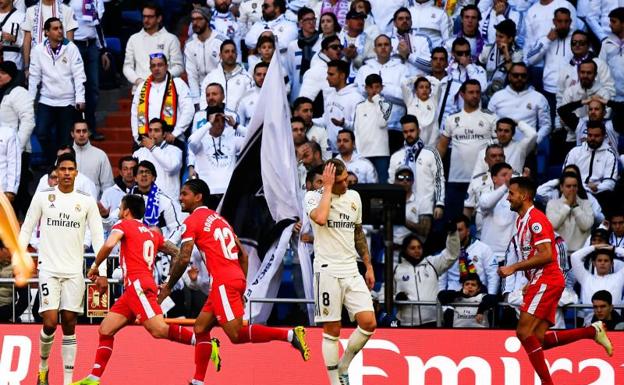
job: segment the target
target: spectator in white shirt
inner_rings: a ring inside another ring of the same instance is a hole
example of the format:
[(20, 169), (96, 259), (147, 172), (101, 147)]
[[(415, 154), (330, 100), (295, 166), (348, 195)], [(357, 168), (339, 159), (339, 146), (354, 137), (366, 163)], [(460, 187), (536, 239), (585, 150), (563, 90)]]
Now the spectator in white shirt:
[(420, 32), (415, 31), (412, 27), (412, 18), (411, 13), (408, 8), (400, 7), (394, 14), (394, 27), (390, 36), (394, 55), (398, 56), (402, 61), (408, 65), (410, 75), (424, 75), (430, 72), (431, 68), (431, 55), (432, 43), (428, 36)]
[(452, 217), (461, 213), (463, 200), (466, 194), (471, 178), (474, 165), (478, 160), (478, 154), (494, 139), (496, 116), (480, 109), (481, 84), (475, 78), (464, 81), (460, 89), (460, 94), (464, 102), (463, 110), (448, 117), (437, 146), (438, 151), (443, 159), (446, 154), (452, 140), (453, 146), (451, 153), (448, 183), (446, 193), (446, 212)]
[(221, 85), (225, 92), (225, 108), (236, 112), (239, 103), (242, 98), (253, 85), (253, 81), (243, 66), (237, 62), (236, 46), (233, 40), (226, 40), (221, 44), (220, 53), (221, 63), (206, 76), (202, 81), (200, 89), (202, 93), (202, 97), (200, 100), (200, 109), (205, 109), (207, 105), (206, 102), (206, 89), (209, 84), (213, 83), (217, 83)]
[(246, 127), (249, 123), (254, 113), (259, 96), (269, 65), (269, 63), (263, 62), (258, 62), (254, 67), (253, 74), (254, 87), (248, 91), (248, 92), (241, 100), (239, 104), (237, 114), (241, 124)]
[(373, 73), (379, 74), (383, 81), (383, 89), (381, 94), (388, 102), (392, 103), (392, 110), (388, 121), (389, 147), (391, 153), (397, 150), (402, 146), (403, 138), (401, 132), (400, 118), (405, 114), (405, 106), (402, 95), (401, 87), (401, 83), (408, 74), (408, 69), (406, 65), (402, 63), (400, 59), (392, 58), (392, 47), (390, 38), (386, 35), (381, 34), (374, 41), (375, 46), (374, 48), (376, 57), (367, 61), (365, 65), (360, 68), (355, 82), (363, 96), (365, 93), (365, 80), (367, 76)]
[(169, 197), (178, 197), (180, 190), (180, 170), (182, 166), (182, 151), (175, 146), (168, 144), (165, 138), (173, 129), (163, 120), (158, 118), (150, 119), (149, 126), (148, 135), (143, 135), (141, 139), (141, 148), (134, 152), (133, 156), (141, 162), (146, 160), (152, 163), (156, 169), (156, 183), (161, 190)]
[(427, 146), (434, 146), (437, 144), (440, 132), (437, 118), (438, 110), (439, 93), (440, 89), (438, 79), (432, 76), (420, 76), (408, 78), (401, 85), (403, 94), (403, 98), (407, 108), (407, 114), (417, 116), (420, 129), (420, 137)]
[(208, 8), (201, 8), (196, 8), (191, 11), (191, 17), (193, 36), (185, 45), (184, 51), (185, 65), (191, 96), (195, 105), (199, 105), (201, 95), (200, 84), (207, 74), (219, 65), (220, 58), (219, 54), (221, 45), (227, 38), (210, 28), (210, 12)]
[(524, 43), (524, 36), (523, 25), (519, 23), (523, 22), (523, 14), (506, 0), (495, 0), (493, 1), (479, 1), (478, 6), (483, 16), (482, 20), (480, 22), (480, 31), (487, 42), (491, 44), (495, 43), (496, 37), (496, 31), (495, 26), (506, 20), (514, 21), (518, 33), (516, 37), (516, 41), (520, 48)]
[(167, 59), (172, 77), (179, 77), (184, 71), (183, 57), (181, 51), (179, 39), (174, 35), (168, 32), (162, 25), (162, 9), (157, 5), (150, 3), (146, 3), (142, 8), (143, 29), (130, 37), (126, 46), (123, 68), (123, 73), (126, 78), (133, 86), (133, 90), (150, 75), (150, 55), (157, 53), (162, 53)]
[(4, 61), (10, 61), (14, 62), (19, 70), (23, 70), (22, 47), (24, 39), (24, 31), (21, 26), (26, 18), (24, 13), (14, 8), (12, 0), (0, 0), (0, 33), (2, 33), (2, 39), (3, 44), (0, 56)]
[(336, 158), (341, 160), (345, 163), (347, 170), (352, 172), (357, 176), (359, 184), (368, 183), (378, 183), (378, 177), (374, 166), (369, 160), (362, 156), (356, 151), (355, 136), (352, 130), (343, 129), (339, 131), (337, 139), (337, 147), (339, 154)]
[(299, 95), (304, 74), (311, 68), (311, 62), (316, 53), (321, 49), (321, 38), (319, 33), (316, 29), (316, 21), (317, 19), (313, 10), (303, 6), (297, 13), (299, 28), (299, 32), (298, 39), (293, 41), (289, 44), (286, 56), (286, 67), (291, 86), (290, 93), (290, 101), (294, 102)]
[(344, 128), (352, 130), (355, 117), (355, 108), (363, 99), (355, 84), (347, 84), (350, 68), (347, 62), (340, 60), (334, 60), (328, 63), (327, 72), (327, 80), (329, 84), (335, 91), (324, 97), (324, 110), (323, 119), (328, 135), (330, 147), (333, 153), (337, 153), (336, 139), (339, 130)]
[(71, 133), (74, 142), (73, 147), (76, 153), (76, 159), (78, 166), (78, 171), (90, 178), (95, 183), (98, 195), (94, 197), (98, 201), (104, 190), (113, 185), (113, 178), (111, 165), (107, 155), (104, 151), (91, 145), (89, 138), (89, 133), (87, 123), (84, 119), (78, 119), (74, 124)]
[(431, 0), (417, 0), (412, 2), (408, 2), (412, 16), (412, 28), (418, 32), (425, 34), (432, 42), (433, 47), (443, 46), (445, 42), (452, 37), (453, 23), (446, 11), (436, 5), (435, 1)]
[(304, 121), (307, 139), (318, 143), (321, 148), (322, 154), (322, 158), (326, 160), (331, 158), (332, 153), (329, 147), (327, 132), (325, 128), (316, 124), (313, 119), (314, 113), (314, 105), (313, 101), (305, 97), (298, 97), (293, 104), (293, 117), (299, 117)]
[(21, 148), (17, 134), (14, 129), (0, 125), (0, 189), (8, 199), (12, 202), (14, 201), (19, 189), (21, 168)]
[(177, 137), (182, 135), (191, 122), (194, 107), (188, 86), (182, 78), (176, 78), (169, 70), (168, 58), (162, 53), (158, 52), (150, 55), (149, 61), (150, 69), (150, 74), (145, 81), (140, 82), (134, 95), (131, 108), (131, 125), (133, 137), (137, 143), (141, 141), (140, 136), (147, 134), (147, 126), (152, 119), (157, 118), (165, 120), (172, 131), (166, 133), (165, 139), (169, 144), (173, 144)]
[(577, 175), (573, 173), (564, 173), (560, 178), (560, 188), (561, 198), (548, 201), (546, 209), (546, 214), (548, 218), (552, 223), (554, 230), (563, 237), (567, 244), (570, 251), (573, 252), (581, 248), (585, 243), (590, 234), (594, 219), (591, 203), (587, 200), (579, 197), (578, 192), (579, 187)]
[(373, 46), (373, 38), (364, 31), (364, 27), (366, 14), (352, 10), (347, 13), (345, 26), (338, 35), (344, 47), (343, 54), (346, 60), (351, 64), (348, 82), (352, 82), (355, 78), (358, 70), (367, 59), (374, 57)]
[(611, 11), (609, 14), (611, 34), (606, 39), (602, 41), (602, 46), (599, 57), (609, 66), (612, 77), (617, 85), (616, 89), (615, 100), (620, 102), (624, 101), (624, 87), (621, 85), (624, 84), (624, 50), (621, 48), (624, 43), (624, 7), (620, 7)]
[(496, 164), (505, 162), (505, 155), (502, 146), (497, 143), (493, 143), (486, 146), (484, 160), (487, 165), (487, 171), (472, 176), (464, 202), (463, 214), (470, 218), (474, 216), (477, 236), (480, 236), (482, 221), (482, 213), (478, 206), (479, 200), (482, 194), (493, 191), (494, 187), (491, 175), (489, 170)]
[(362, 156), (367, 158), (375, 167), (379, 180), (385, 182), (388, 178), (387, 172), (389, 164), (389, 151), (388, 142), (387, 121), (390, 115), (392, 106), (381, 95), (383, 88), (381, 75), (376, 74), (369, 74), (365, 80), (365, 89), (367, 94), (367, 98), (356, 106), (355, 113), (354, 131), (358, 144), (358, 153)]
[[(233, 12), (232, 0), (215, 0), (210, 24), (213, 29), (225, 38), (224, 40), (228, 39), (234, 41), (236, 45), (236, 51), (239, 62), (242, 59), (242, 52), (241, 41), (244, 37), (243, 32), (243, 26), (239, 22)], [(209, 7), (212, 6), (208, 4)]]
[[(471, 51), (471, 59), (473, 63), (476, 63), (486, 43), (486, 41), (479, 30), (479, 23), (482, 17), (479, 8), (473, 4), (467, 4), (460, 10), (460, 30), (455, 36), (455, 38), (461, 37), (467, 40), (470, 45)], [(445, 44), (447, 50), (450, 50), (454, 39), (448, 39)]]
[[(530, 168), (524, 165), (528, 154), (534, 149), (537, 135), (534, 129), (522, 121), (517, 122), (512, 119), (506, 117), (499, 119), (496, 123), (496, 140), (503, 148), (505, 156), (505, 161), (511, 165), (515, 173), (527, 175), (531, 172)], [(480, 160), (475, 165), (473, 172), (473, 176), (487, 172), (489, 167), (484, 160)], [(522, 132), (522, 139), (518, 140), (513, 139), (517, 130)], [(485, 150), (482, 151), (477, 159), (485, 159)]]
[(247, 33), (245, 37), (245, 44), (249, 50), (254, 49), (258, 38), (263, 31), (267, 30), (271, 30), (276, 38), (280, 52), (285, 53), (291, 41), (297, 40), (298, 33), (296, 24), (286, 18), (284, 14), (286, 11), (286, 4), (284, 0), (264, 0), (262, 7), (262, 12), (263, 18), (252, 26)]
[(499, 263), (503, 261), (511, 238), (515, 229), (515, 223), (518, 216), (515, 212), (510, 209), (510, 205), (507, 199), (509, 181), (513, 175), (513, 171), (510, 165), (506, 163), (496, 163), (490, 170), (494, 190), (490, 192), (486, 192), (481, 195), (479, 199), (478, 208), (482, 215), (482, 223), (480, 237), (481, 241), (490, 246), (494, 255)]
[(119, 175), (114, 178), (114, 184), (103, 191), (101, 198), (98, 202), (98, 206), (106, 231), (109, 231), (112, 226), (118, 219), (111, 216), (110, 213), (119, 208), (122, 198), (131, 191), (135, 184), (134, 170), (138, 165), (138, 160), (132, 156), (128, 155), (121, 158), (118, 164)]
[(76, 109), (83, 112), (85, 108), (85, 93), (84, 84), (86, 80), (83, 62), (78, 49), (74, 44), (63, 37), (63, 26), (60, 19), (52, 17), (46, 20), (44, 29), (48, 37), (43, 44), (39, 44), (33, 49), (30, 63), (29, 88), (30, 95), (34, 99), (39, 90), (39, 100), (37, 108), (35, 132), (41, 146), (46, 165), (52, 165), (56, 159), (55, 152), (60, 145), (70, 143), (70, 132), (76, 116)]
[(23, 50), (24, 68), (27, 78), (29, 70), (31, 57), (34, 47), (44, 42), (47, 36), (45, 29), (45, 22), (50, 18), (56, 18), (60, 20), (64, 28), (64, 37), (71, 41), (74, 39), (74, 31), (79, 27), (72, 9), (62, 1), (58, 0), (38, 0), (26, 10), (24, 21), (21, 26), (24, 32)]
[(336, 35), (332, 35), (323, 39), (321, 43), (321, 49), (311, 60), (310, 68), (303, 76), (300, 90), (299, 97), (305, 97), (313, 101), (316, 112), (320, 115), (323, 107), (322, 100), (333, 92), (327, 81), (327, 63), (333, 60), (339, 60), (342, 56), (342, 51), (343, 47), (339, 39)]

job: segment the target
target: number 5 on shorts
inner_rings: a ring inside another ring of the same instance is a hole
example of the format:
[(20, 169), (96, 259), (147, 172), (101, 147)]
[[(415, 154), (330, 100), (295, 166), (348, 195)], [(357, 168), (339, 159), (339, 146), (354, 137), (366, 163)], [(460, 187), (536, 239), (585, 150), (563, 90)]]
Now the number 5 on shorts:
[(41, 290), (42, 296), (47, 296), (49, 295), (49, 291), (47, 285), (47, 283), (45, 283), (41, 285)]

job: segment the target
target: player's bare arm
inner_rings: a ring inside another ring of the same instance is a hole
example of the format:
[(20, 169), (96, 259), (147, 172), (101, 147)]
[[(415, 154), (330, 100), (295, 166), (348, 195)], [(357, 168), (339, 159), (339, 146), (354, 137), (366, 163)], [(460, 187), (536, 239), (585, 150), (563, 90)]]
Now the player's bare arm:
[(503, 278), (511, 275), (518, 271), (524, 271), (533, 269), (538, 268), (547, 264), (552, 261), (552, 253), (551, 246), (550, 242), (544, 242), (536, 245), (536, 254), (529, 259), (519, 262), (513, 264), (509, 266), (504, 266), (499, 268), (498, 273)]
[(355, 247), (358, 254), (362, 259), (366, 267), (365, 279), (369, 289), (373, 288), (375, 281), (373, 268), (370, 260), (370, 256), (367, 243), (366, 237), (361, 224), (355, 225), (354, 234)]
[(87, 277), (96, 283), (99, 292), (102, 294), (106, 291), (108, 283), (106, 276), (100, 276), (99, 271), (99, 267), (102, 262), (106, 260), (110, 254), (117, 243), (120, 242), (123, 237), (123, 233), (119, 231), (113, 231), (106, 240), (102, 246), (99, 250), (95, 260), (87, 273)]
[(171, 256), (173, 260), (177, 259), (179, 257), (180, 249), (174, 244), (170, 241), (167, 241), (159, 247), (159, 251)]
[(310, 219), (319, 225), (324, 226), (326, 225), (330, 210), (332, 189), (335, 179), (335, 165), (328, 163), (325, 167), (322, 175), (323, 191), (321, 199), (317, 207), (310, 212)]
[(247, 277), (248, 267), (248, 254), (246, 250), (243, 246), (238, 237), (235, 237), (235, 242), (239, 250), (238, 257), (239, 263), (244, 274), (246, 278)]
[(185, 271), (190, 262), (192, 251), (195, 243), (191, 240), (183, 242), (179, 251), (177, 258), (173, 257), (172, 266), (170, 272), (169, 279), (160, 287), (160, 291), (158, 297), (158, 303), (160, 304), (171, 292), (174, 286)]

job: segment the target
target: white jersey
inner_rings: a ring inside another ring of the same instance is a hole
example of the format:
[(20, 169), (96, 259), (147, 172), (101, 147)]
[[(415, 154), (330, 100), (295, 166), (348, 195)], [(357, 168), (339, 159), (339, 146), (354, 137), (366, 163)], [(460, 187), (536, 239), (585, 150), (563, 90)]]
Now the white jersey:
[(28, 244), (33, 231), (39, 223), (40, 241), (38, 251), (39, 255), (38, 270), (60, 277), (70, 277), (83, 274), (84, 242), (86, 227), (90, 230), (94, 252), (98, 252), (104, 242), (102, 220), (95, 199), (88, 194), (76, 189), (69, 193), (60, 192), (57, 186), (35, 193), (20, 232), (20, 243), (25, 246)]
[[(315, 255), (314, 270), (318, 272), (321, 267), (330, 274), (340, 278), (358, 275), (358, 270), (356, 260), (358, 256), (356, 251), (354, 238), (355, 226), (362, 224), (362, 206), (359, 194), (351, 189), (344, 194), (339, 196), (332, 193), (330, 212), (325, 226), (320, 226), (311, 219), (311, 223), (314, 235), (314, 251)], [(305, 194), (305, 205), (307, 216), (318, 206), (321, 200), (323, 189), (310, 191)]]

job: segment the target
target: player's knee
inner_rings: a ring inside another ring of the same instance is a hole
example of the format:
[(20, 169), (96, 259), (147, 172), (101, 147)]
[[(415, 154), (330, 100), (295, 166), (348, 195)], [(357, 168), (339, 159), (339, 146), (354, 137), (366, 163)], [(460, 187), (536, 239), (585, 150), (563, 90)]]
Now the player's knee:
[(361, 329), (362, 329), (369, 332), (374, 332), (377, 326), (377, 325), (376, 321), (374, 317), (370, 317), (370, 319), (367, 319), (365, 320), (359, 325)]
[(531, 336), (531, 333), (529, 329), (528, 328), (524, 328), (520, 327), (516, 330), (516, 334), (517, 338), (521, 341), (523, 341), (525, 340)]
[(148, 329), (148, 330), (152, 337), (156, 338), (157, 339), (163, 339), (168, 338), (168, 326), (163, 326), (165, 327), (152, 327)]
[(237, 331), (229, 331), (231, 332), (227, 332), (228, 337), (230, 341), (234, 344), (240, 344), (241, 342), (241, 341), (239, 337), (239, 332)]
[(57, 326), (56, 322), (51, 320), (44, 320), (43, 323), (43, 330), (46, 335), (51, 335), (54, 333), (55, 333)]

